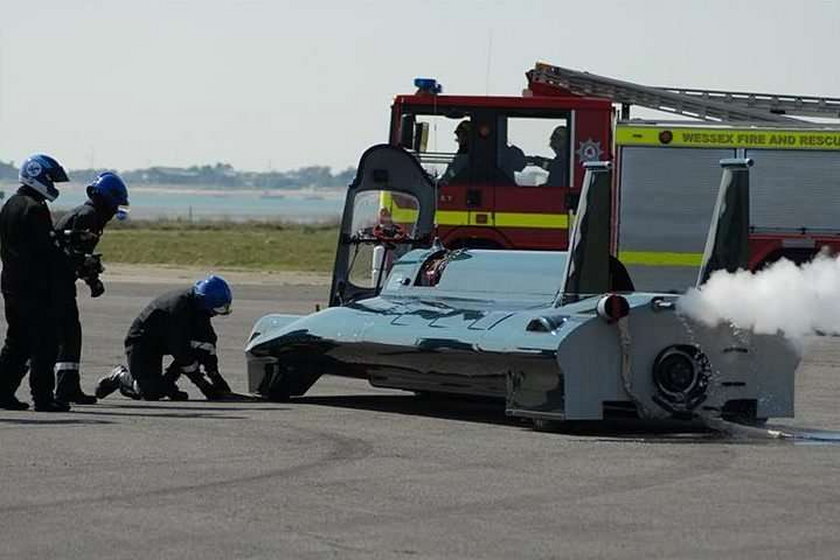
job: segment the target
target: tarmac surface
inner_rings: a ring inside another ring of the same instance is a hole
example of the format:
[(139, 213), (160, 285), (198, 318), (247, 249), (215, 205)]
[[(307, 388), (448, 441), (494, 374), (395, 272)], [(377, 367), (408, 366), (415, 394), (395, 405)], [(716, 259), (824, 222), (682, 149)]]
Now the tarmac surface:
[[(797, 377), (797, 418), (770, 422), (792, 428), (803, 440), (779, 441), (757, 437), (574, 426), (560, 433), (536, 432), (489, 403), (423, 400), (408, 393), (378, 390), (359, 380), (323, 377), (306, 396), (287, 403), (250, 402), (208, 403), (185, 380), (180, 383), (195, 399), (188, 402), (139, 402), (114, 395), (93, 406), (76, 406), (71, 413), (0, 412), (0, 558), (684, 558), (837, 558), (840, 554), (840, 338), (811, 338)], [(84, 331), (83, 386), (92, 392), (96, 379), (122, 360), (122, 339), (132, 319), (152, 297), (170, 288), (189, 285), (193, 272), (130, 271), (108, 277), (106, 295), (93, 301), (79, 285)], [(246, 390), (243, 344), (255, 319), (266, 312), (307, 313), (326, 300), (327, 289), (318, 279), (244, 275), (234, 278), (234, 314), (216, 320), (223, 372), (235, 390)], [(29, 401), (26, 381), (17, 396)]]

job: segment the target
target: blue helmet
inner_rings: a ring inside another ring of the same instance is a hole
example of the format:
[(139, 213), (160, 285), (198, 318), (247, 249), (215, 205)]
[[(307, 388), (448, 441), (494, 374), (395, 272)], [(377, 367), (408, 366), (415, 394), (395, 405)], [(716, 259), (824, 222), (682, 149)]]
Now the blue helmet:
[(92, 199), (97, 198), (101, 200), (116, 213), (118, 219), (124, 219), (127, 213), (129, 204), (127, 187), (122, 179), (116, 173), (108, 171), (100, 174), (95, 179), (87, 188), (87, 195)]
[(219, 276), (215, 275), (209, 275), (209, 276), (196, 282), (193, 287), (193, 294), (197, 297), (200, 307), (212, 315), (226, 315), (231, 312), (232, 294), (229, 286), (225, 280)]
[(59, 192), (54, 183), (67, 182), (69, 179), (65, 170), (54, 158), (44, 154), (35, 154), (27, 158), (21, 166), (19, 173), (19, 179), (22, 184), (30, 187), (38, 192), (48, 200), (53, 201), (59, 196)]

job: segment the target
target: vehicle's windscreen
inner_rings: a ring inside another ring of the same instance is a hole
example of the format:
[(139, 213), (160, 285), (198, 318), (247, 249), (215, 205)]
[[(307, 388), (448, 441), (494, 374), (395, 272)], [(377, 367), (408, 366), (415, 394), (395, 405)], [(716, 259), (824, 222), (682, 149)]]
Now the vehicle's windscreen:
[(401, 141), (417, 158), (430, 176), (444, 184), (468, 183), (474, 181), (505, 185), (532, 186), (569, 186), (571, 164), (569, 119), (568, 114), (555, 112), (546, 116), (484, 109), (479, 114), (461, 111), (447, 115), (409, 114), (403, 116), (401, 123)]
[(380, 282), (390, 269), (394, 259), (410, 247), (410, 242), (415, 236), (416, 223), (419, 215), (419, 204), (416, 198), (408, 194), (391, 191), (362, 191), (354, 199), (351, 233), (354, 242), (354, 251), (351, 261), (349, 278), (351, 283), (359, 287), (373, 287), (376, 282)]

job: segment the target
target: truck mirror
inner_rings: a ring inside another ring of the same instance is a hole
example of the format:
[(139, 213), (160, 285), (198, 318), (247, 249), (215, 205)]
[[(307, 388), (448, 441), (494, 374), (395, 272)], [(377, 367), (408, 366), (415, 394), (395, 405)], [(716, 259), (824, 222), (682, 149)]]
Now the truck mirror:
[(400, 131), (399, 146), (407, 149), (414, 149), (414, 129), (415, 119), (413, 115), (402, 115), (400, 123)]
[(413, 148), (418, 153), (426, 151), (427, 147), (429, 131), (429, 122), (421, 122), (415, 124), (414, 144)]

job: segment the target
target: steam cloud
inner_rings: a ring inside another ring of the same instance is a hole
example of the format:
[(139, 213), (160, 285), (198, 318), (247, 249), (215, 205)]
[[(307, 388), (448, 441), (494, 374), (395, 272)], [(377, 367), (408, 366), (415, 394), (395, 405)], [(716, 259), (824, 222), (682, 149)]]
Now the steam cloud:
[(840, 256), (833, 257), (821, 253), (811, 262), (798, 266), (784, 259), (759, 272), (738, 271), (734, 273), (716, 271), (700, 289), (691, 289), (678, 302), (679, 311), (711, 327), (724, 321), (761, 334), (781, 333), (794, 341), (814, 332), (840, 333)]

